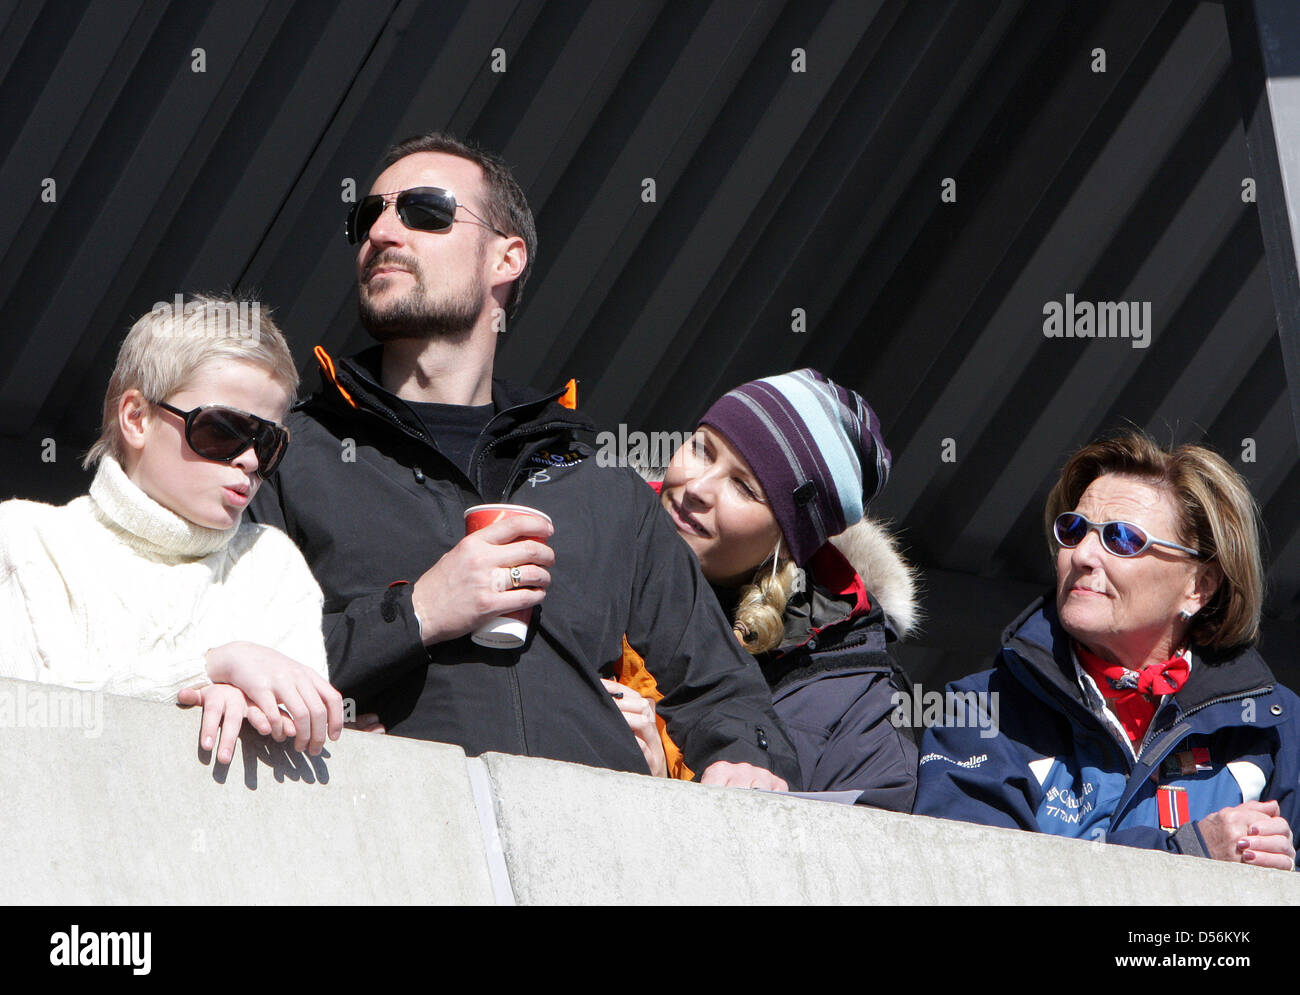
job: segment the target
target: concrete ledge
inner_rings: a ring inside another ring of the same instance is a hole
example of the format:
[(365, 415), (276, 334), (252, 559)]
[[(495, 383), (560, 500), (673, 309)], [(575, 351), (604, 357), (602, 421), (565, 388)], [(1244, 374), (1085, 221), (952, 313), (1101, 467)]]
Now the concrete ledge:
[(1088, 904), (1147, 905), (1300, 904), (1300, 877), (1235, 865), (732, 789), (715, 789), (496, 753), (468, 761), (458, 747), (349, 732), (320, 758), (309, 758), (259, 737), (245, 737), (229, 769), (202, 763), (197, 748), (198, 710), (0, 679), (0, 831), (10, 846), (0, 869), (0, 894), (5, 902), (44, 904), (301, 904), (305, 903), (578, 904)]
[(0, 865), (0, 893), (8, 903), (115, 904), (492, 903), (493, 893), (463, 752), (457, 747), (348, 732), (316, 759), (257, 736), (244, 736), (229, 768), (199, 762), (198, 710), (0, 679), (0, 827), (9, 855)]
[(942, 904), (1199, 905), (1300, 903), (1300, 877), (1194, 858), (735, 789), (709, 788), (512, 756), (486, 755), (495, 788), (498, 821), (516, 898), (523, 904)]

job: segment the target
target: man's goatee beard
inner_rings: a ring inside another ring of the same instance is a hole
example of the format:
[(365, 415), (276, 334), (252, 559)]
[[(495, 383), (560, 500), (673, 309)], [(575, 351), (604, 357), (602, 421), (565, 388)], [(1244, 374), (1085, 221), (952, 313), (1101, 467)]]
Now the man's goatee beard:
[(482, 311), (482, 301), (472, 301), (465, 298), (447, 302), (439, 307), (421, 307), (425, 302), (403, 298), (385, 311), (375, 310), (364, 296), (359, 296), (359, 315), (361, 323), (375, 340), (381, 343), (400, 339), (442, 339), (459, 340), (467, 337), (475, 325)]

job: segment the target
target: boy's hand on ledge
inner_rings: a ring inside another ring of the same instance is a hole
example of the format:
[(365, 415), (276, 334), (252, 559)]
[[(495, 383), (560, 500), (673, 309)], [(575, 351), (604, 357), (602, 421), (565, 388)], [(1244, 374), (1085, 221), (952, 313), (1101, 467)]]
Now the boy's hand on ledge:
[(733, 763), (726, 761), (717, 761), (706, 769), (701, 778), (701, 783), (707, 785), (762, 789), (771, 791), (784, 792), (789, 790), (788, 785), (783, 779), (764, 768), (746, 763)]
[(218, 762), (229, 765), (233, 757), (234, 746), (244, 719), (257, 731), (263, 735), (271, 735), (272, 726), (262, 709), (251, 702), (238, 688), (228, 684), (213, 684), (180, 690), (177, 702), (184, 706), (202, 705), (203, 710), (200, 729), (200, 746), (205, 752), (215, 749)]
[(235, 685), (269, 719), (270, 735), (279, 742), (293, 735), (295, 750), (317, 755), (322, 751), (327, 734), (330, 740), (338, 740), (343, 726), (342, 695), (317, 673), (269, 647), (247, 642), (232, 642), (209, 650), (206, 655), (208, 675), (215, 683)]

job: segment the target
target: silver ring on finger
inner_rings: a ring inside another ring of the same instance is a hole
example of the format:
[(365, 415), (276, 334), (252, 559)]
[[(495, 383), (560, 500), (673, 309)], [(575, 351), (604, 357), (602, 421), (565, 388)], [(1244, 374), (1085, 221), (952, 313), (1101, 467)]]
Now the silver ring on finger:
[(516, 589), (520, 586), (522, 575), (519, 566), (510, 568), (511, 588)]

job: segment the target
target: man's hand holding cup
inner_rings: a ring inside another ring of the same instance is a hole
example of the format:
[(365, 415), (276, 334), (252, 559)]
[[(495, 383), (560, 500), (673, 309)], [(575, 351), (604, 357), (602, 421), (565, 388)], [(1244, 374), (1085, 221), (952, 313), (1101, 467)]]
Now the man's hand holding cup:
[(546, 514), (520, 505), (479, 505), (465, 511), (467, 534), (414, 583), (412, 605), (421, 623), (421, 640), (427, 645), (450, 640), (472, 633), (479, 644), (504, 648), (514, 648), (524, 643), (533, 608), (542, 602), (551, 579), (549, 571), (554, 562), (554, 551), (544, 542), (555, 530)]

